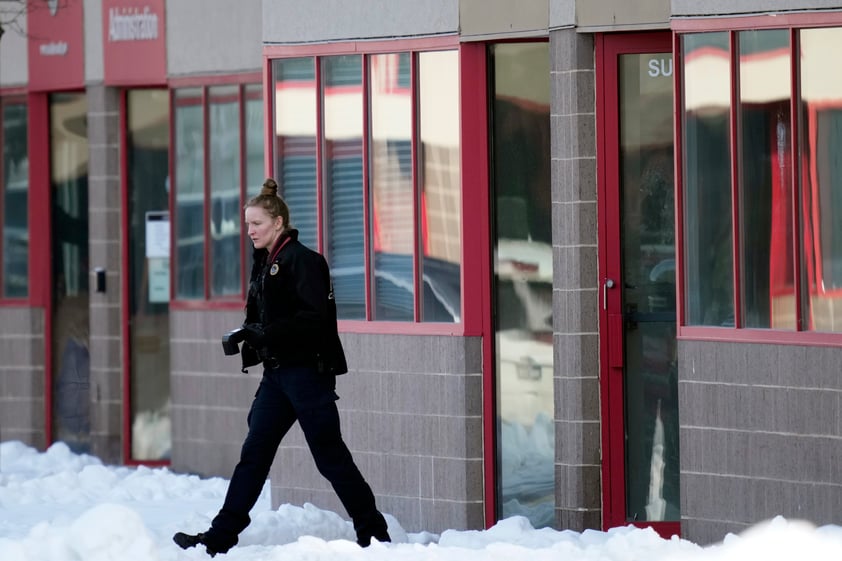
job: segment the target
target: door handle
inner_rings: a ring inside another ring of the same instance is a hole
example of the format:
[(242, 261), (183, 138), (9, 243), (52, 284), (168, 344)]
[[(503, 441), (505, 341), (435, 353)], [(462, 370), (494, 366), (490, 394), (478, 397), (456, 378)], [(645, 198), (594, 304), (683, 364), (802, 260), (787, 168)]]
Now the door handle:
[(606, 279), (603, 286), (603, 309), (607, 311), (607, 295), (608, 289), (614, 288), (615, 282), (611, 279)]

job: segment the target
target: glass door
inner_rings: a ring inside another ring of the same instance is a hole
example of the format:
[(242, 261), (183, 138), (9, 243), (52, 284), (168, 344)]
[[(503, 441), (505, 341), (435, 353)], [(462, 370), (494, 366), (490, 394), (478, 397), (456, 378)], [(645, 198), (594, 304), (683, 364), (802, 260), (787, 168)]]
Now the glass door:
[(604, 456), (606, 527), (634, 523), (651, 525), (668, 534), (677, 532), (680, 519), (676, 331), (673, 147), (673, 64), (668, 34), (602, 36), (603, 119), (604, 154), (600, 193), (603, 216), (600, 227), (603, 312), (600, 335), (603, 351), (602, 371), (605, 448)]
[(50, 122), (51, 226), (52, 303), (51, 308), (51, 379), (52, 401), (51, 419), (53, 440), (65, 442), (74, 452), (90, 452), (90, 398), (89, 313), (88, 184), (87, 100), (84, 93), (61, 93), (51, 95), (49, 103)]
[(128, 319), (130, 414), (130, 460), (149, 462), (169, 460), (171, 452), (169, 314), (170, 279), (169, 192), (169, 94), (167, 89), (139, 89), (126, 92), (126, 121), (127, 183), (126, 190), (128, 217)]

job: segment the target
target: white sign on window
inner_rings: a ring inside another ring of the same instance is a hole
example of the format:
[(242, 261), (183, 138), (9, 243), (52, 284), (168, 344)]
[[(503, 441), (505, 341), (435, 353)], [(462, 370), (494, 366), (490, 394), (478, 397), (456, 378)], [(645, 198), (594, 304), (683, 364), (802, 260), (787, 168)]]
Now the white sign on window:
[(169, 258), (170, 254), (170, 224), (168, 211), (146, 211), (145, 228), (145, 237), (146, 257), (151, 258)]

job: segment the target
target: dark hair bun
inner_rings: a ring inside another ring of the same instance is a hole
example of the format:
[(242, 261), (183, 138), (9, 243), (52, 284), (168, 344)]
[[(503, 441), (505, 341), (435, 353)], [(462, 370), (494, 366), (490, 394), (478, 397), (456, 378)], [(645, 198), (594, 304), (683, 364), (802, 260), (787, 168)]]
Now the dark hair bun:
[(261, 191), (261, 195), (268, 195), (277, 196), (278, 190), (278, 186), (274, 179), (268, 178), (263, 182), (263, 187)]

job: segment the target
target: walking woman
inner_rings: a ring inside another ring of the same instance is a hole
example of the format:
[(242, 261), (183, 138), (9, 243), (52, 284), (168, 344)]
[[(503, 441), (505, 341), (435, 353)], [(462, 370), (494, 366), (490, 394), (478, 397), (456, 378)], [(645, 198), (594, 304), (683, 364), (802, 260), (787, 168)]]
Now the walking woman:
[(383, 542), (390, 541), (386, 521), (376, 507), (373, 493), (357, 467), (341, 435), (335, 389), (336, 376), (348, 371), (337, 330), (336, 310), (328, 266), (323, 256), (298, 242), (298, 230), (291, 228), (288, 207), (279, 195), (277, 183), (270, 178), (265, 181), (261, 193), (247, 202), (245, 212), (248, 235), (254, 246), (254, 261), (247, 300), (242, 353), (243, 369), (261, 363), (265, 370), (247, 418), (248, 431), (222, 507), (207, 531), (194, 535), (178, 532), (172, 539), (184, 549), (202, 544), (211, 556), (226, 552), (238, 542), (238, 535), (250, 524), (249, 512), (259, 497), (277, 449), (288, 430), (298, 421), (319, 471), (331, 484), (352, 520), (359, 545), (367, 547), (373, 538)]

